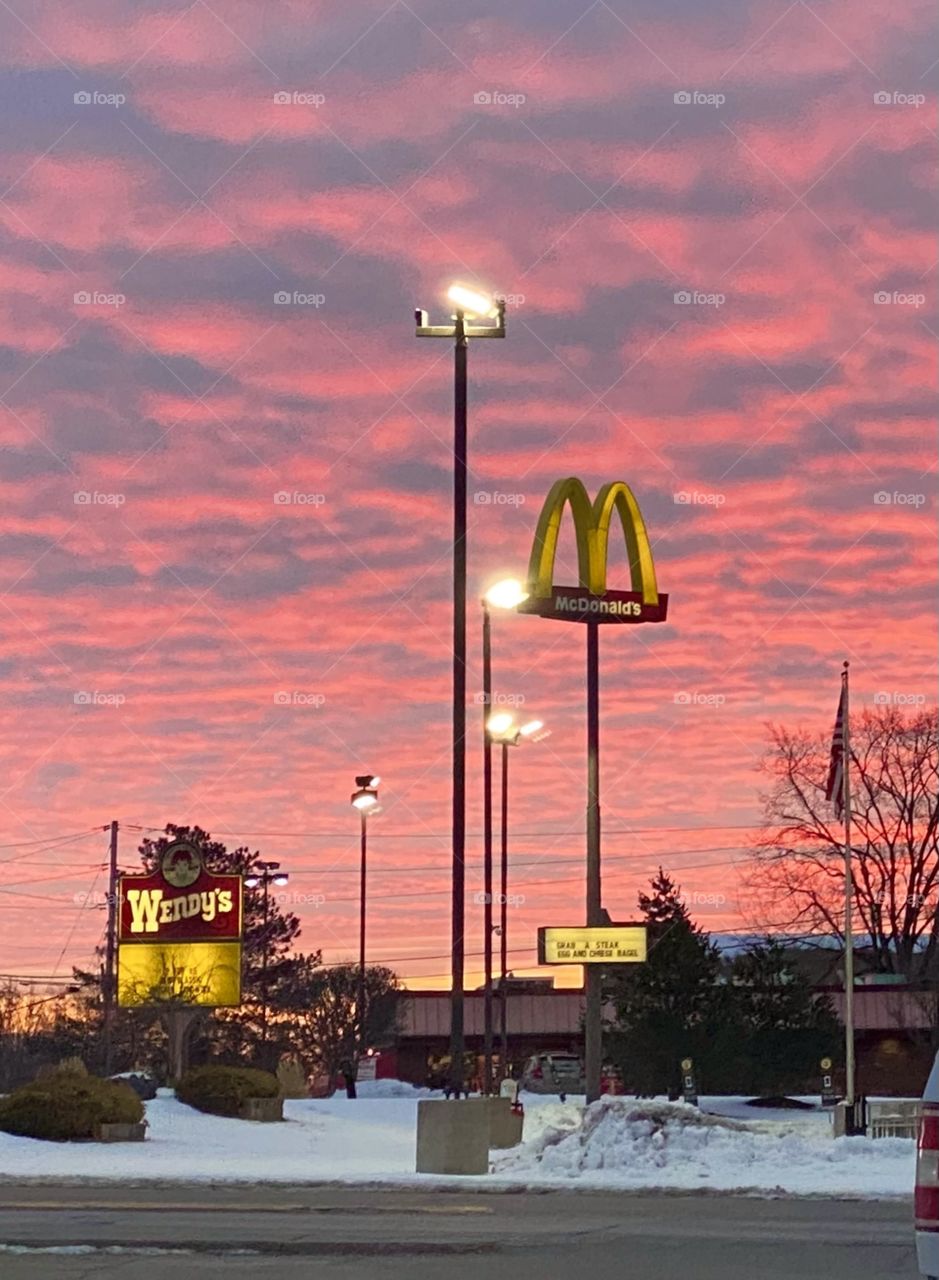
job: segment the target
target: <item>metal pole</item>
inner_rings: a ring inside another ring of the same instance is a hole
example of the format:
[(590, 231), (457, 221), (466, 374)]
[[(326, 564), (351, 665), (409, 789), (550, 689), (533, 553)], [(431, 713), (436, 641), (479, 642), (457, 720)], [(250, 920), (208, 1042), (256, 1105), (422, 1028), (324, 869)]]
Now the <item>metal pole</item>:
[(485, 599), (483, 605), (483, 738), (484, 748), (483, 771), (484, 805), (484, 960), (485, 975), (484, 996), (484, 1076), (483, 1093), (487, 1095), (492, 1091), (493, 1071), (493, 950), (492, 941), (493, 919), (493, 842), (492, 819), (492, 744), (488, 726), (492, 697), (491, 660), (491, 618)]
[(360, 1054), (366, 1049), (365, 1023), (365, 1006), (366, 984), (365, 972), (366, 956), (366, 880), (367, 858), (367, 816), (365, 810), (361, 810), (360, 864), (360, 917), (359, 946), (358, 1003), (358, 1019), (359, 1023), (358, 1050)]
[(454, 383), (454, 459), (453, 588), (452, 748), (452, 892), (450, 1081), (454, 1096), (459, 1097), (464, 1087), (464, 1025), (465, 803), (466, 651), (467, 481), (467, 343), (462, 310), (455, 314)]
[[(587, 686), (587, 824), (586, 897), (587, 926), (602, 925), (600, 854), (599, 744), (599, 635), (597, 622), (587, 622), (586, 672)], [(599, 1099), (601, 1090), (602, 1046), (602, 975), (598, 965), (589, 964), (585, 967), (585, 1060), (586, 1100), (588, 1104)]]
[(119, 825), (116, 819), (110, 823), (109, 867), (107, 913), (105, 973), (103, 995), (103, 1043), (105, 1076), (110, 1076), (112, 1069), (112, 1027), (115, 991), (115, 965), (117, 921), (117, 881), (118, 835)]
[(509, 1078), (508, 1038), (507, 1033), (507, 958), (508, 954), (507, 935), (508, 857), (508, 743), (503, 741), (501, 759), (501, 793), (500, 902), (500, 1050), (502, 1078)]
[(849, 1111), (848, 1122), (851, 1123), (850, 1109), (855, 1101), (854, 982), (853, 921), (852, 820), (850, 775), (849, 675), (849, 663), (845, 661), (842, 676), (844, 695), (843, 739), (843, 761), (844, 877), (844, 942), (845, 1014), (846, 1103)]
[(269, 936), (269, 893), (270, 873), (265, 869), (262, 873), (263, 895), (263, 938), (262, 961), (262, 1015), (261, 1022), (262, 1060), (265, 1070), (267, 1065), (267, 1032), (268, 1010), (268, 958)]

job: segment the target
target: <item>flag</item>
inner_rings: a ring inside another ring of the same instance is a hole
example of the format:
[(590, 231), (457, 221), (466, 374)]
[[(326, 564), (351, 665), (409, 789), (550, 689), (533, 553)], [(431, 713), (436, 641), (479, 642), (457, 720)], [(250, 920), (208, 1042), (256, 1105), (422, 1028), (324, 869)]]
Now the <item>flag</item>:
[(845, 732), (847, 712), (847, 683), (843, 675), (841, 693), (836, 716), (831, 745), (829, 770), (826, 788), (826, 799), (833, 804), (836, 815), (839, 819), (843, 816), (844, 806), (844, 771), (846, 767), (845, 750)]

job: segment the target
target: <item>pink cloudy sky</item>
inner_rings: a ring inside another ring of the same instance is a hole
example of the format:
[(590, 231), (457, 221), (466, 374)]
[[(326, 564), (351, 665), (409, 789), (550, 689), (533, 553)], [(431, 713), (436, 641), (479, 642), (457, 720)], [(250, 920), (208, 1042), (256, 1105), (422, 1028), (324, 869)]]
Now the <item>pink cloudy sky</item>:
[[(471, 350), (470, 580), (473, 599), (490, 578), (524, 570), (539, 502), (557, 476), (627, 480), (640, 498), (671, 607), (668, 625), (603, 633), (605, 902), (624, 916), (659, 860), (678, 875), (700, 921), (717, 930), (747, 927), (738, 893), (768, 720), (830, 730), (842, 659), (851, 659), (856, 708), (880, 694), (934, 700), (936, 638), (935, 321), (935, 25), (927, 3), (644, 0), (481, 0), (128, 2), (11, 0), (0, 8), (5, 149), (0, 162), (0, 487), (0, 682), (3, 694), (0, 970), (65, 974), (102, 936), (105, 834), (89, 829), (120, 819), (124, 865), (133, 866), (138, 827), (190, 821), (284, 861), (307, 945), (334, 961), (355, 955), (357, 828), (348, 800), (356, 771), (382, 773), (384, 813), (373, 825), (369, 954), (415, 981), (444, 979), (449, 940), (450, 349), (413, 337), (414, 305), (443, 317), (442, 290), (454, 277), (508, 294), (508, 339)], [(582, 631), (532, 618), (496, 618), (496, 690), (549, 722), (552, 736), (513, 755), (513, 967), (531, 967), (536, 925), (575, 921), (582, 911), (583, 790)], [(479, 740), (470, 754), (470, 894), (479, 887)], [(469, 981), (478, 980), (481, 911), (470, 904)], [(477, 612), (471, 609), (471, 691), (480, 688)]]

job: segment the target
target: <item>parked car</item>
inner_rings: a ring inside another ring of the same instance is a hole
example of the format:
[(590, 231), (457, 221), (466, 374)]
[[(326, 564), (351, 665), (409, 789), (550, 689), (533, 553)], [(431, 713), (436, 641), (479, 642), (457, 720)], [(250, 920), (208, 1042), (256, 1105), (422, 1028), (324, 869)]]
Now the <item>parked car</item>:
[(939, 1280), (939, 1055), (937, 1055), (923, 1094), (919, 1123), (914, 1210), (917, 1257), (920, 1272), (931, 1280)]
[(544, 1094), (585, 1094), (586, 1087), (583, 1063), (577, 1053), (539, 1053), (528, 1059), (523, 1070), (521, 1088), (528, 1092)]

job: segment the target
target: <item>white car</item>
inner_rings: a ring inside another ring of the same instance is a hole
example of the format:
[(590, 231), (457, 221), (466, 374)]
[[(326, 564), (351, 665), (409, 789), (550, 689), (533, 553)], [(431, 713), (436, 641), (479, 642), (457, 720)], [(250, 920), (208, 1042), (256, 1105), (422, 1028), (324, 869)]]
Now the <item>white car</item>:
[(920, 1272), (931, 1280), (939, 1280), (939, 1054), (937, 1056), (924, 1091), (919, 1126), (914, 1208), (915, 1220), (917, 1257)]

